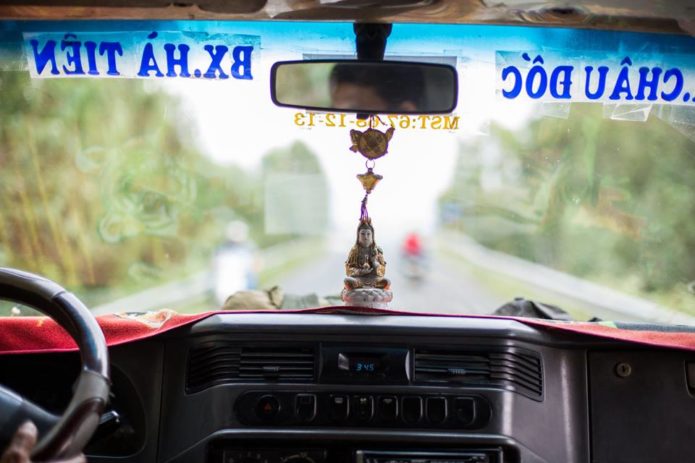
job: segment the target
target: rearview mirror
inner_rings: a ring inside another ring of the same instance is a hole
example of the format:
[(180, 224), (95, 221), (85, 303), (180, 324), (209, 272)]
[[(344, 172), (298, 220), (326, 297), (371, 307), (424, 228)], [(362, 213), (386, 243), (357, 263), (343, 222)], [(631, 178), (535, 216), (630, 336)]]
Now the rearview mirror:
[(458, 82), (456, 69), (449, 65), (388, 61), (377, 61), (373, 62), (341, 60), (314, 60), (278, 62), (273, 65), (271, 71), (271, 98), (276, 105), (311, 110), (393, 114), (439, 114), (452, 112), (457, 102)]

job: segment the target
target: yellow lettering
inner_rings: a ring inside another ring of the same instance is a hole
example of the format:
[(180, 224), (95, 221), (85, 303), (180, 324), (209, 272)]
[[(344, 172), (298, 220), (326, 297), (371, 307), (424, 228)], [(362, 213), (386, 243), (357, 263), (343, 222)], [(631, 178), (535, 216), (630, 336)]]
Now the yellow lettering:
[(442, 121), (442, 117), (440, 116), (434, 116), (433, 115), (432, 120), (431, 128), (436, 130), (441, 129)]
[(456, 130), (458, 129), (459, 121), (459, 116), (444, 116), (444, 128), (447, 130)]
[(337, 116), (333, 113), (327, 113), (325, 118), (327, 127), (334, 127), (336, 126), (335, 121), (335, 117)]

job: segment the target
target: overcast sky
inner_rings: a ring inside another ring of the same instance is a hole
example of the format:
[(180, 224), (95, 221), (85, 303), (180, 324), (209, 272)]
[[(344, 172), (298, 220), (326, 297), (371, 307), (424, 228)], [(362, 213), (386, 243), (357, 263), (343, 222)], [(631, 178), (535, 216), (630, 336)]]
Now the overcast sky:
[[(297, 110), (275, 107), (270, 99), (269, 68), (277, 60), (298, 58), (296, 56), (265, 51), (256, 66), (253, 81), (233, 81), (173, 80), (165, 83), (168, 90), (182, 97), (186, 115), (195, 126), (198, 144), (205, 154), (220, 163), (233, 163), (248, 169), (257, 169), (264, 154), (275, 148), (287, 147), (299, 139), (317, 155), (328, 178), (332, 224), (336, 230), (353, 230), (359, 216), (359, 208), (364, 192), (355, 175), (365, 171), (365, 159), (349, 150), (350, 144), (349, 128), (315, 127), (311, 129), (299, 128), (293, 123)], [(370, 196), (369, 210), (382, 239), (400, 239), (409, 229), (429, 233), (436, 223), (436, 200), (450, 184), (460, 142), (486, 134), (491, 119), (513, 129), (526, 123), (532, 108), (528, 103), (501, 101), (495, 95), (493, 62), (472, 64), (464, 59), (458, 67), (460, 85), (458, 106), (454, 114), (460, 118), (459, 129), (455, 131), (424, 129), (397, 129), (389, 146), (389, 153), (376, 161), (375, 172), (385, 177)]]

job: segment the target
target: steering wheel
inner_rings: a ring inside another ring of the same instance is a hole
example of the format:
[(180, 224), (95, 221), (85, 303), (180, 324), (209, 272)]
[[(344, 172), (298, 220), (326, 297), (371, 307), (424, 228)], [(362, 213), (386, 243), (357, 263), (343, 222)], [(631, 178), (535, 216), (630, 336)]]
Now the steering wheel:
[(68, 332), (78, 346), (81, 358), (82, 368), (71, 400), (62, 417), (56, 416), (0, 385), (0, 444), (7, 443), (20, 425), (27, 420), (33, 420), (39, 431), (39, 440), (32, 452), (32, 459), (39, 461), (76, 456), (81, 452), (98, 425), (101, 413), (107, 402), (110, 387), (108, 355), (106, 343), (102, 331), (90, 311), (73, 295), (54, 282), (34, 274), (6, 268), (0, 268), (0, 298), (34, 307), (49, 316)]

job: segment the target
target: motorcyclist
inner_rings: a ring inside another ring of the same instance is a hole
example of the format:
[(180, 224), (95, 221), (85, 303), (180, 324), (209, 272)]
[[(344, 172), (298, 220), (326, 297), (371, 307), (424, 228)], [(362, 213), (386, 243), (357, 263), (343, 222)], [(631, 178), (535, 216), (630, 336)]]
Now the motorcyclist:
[(403, 269), (406, 276), (412, 279), (419, 280), (423, 278), (425, 263), (425, 253), (422, 242), (421, 236), (416, 232), (411, 232), (407, 234), (402, 243), (401, 250), (401, 254), (404, 262)]
[(411, 232), (405, 237), (402, 248), (404, 256), (411, 258), (420, 258), (422, 255), (422, 247), (420, 235), (415, 232)]

